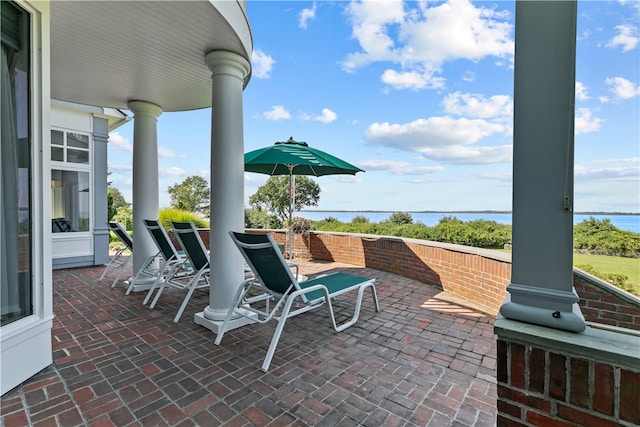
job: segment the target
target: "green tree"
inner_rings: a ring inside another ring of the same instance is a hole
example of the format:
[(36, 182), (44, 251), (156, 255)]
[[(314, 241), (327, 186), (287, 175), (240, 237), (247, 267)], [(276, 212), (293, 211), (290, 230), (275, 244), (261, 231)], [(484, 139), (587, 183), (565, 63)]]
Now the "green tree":
[(107, 201), (108, 217), (108, 221), (111, 221), (117, 213), (118, 209), (122, 207), (127, 207), (130, 205), (125, 199), (123, 195), (120, 190), (114, 187), (109, 183), (107, 190)]
[(168, 187), (168, 191), (171, 201), (171, 207), (175, 209), (183, 210), (200, 213), (206, 217), (209, 217), (210, 209), (210, 190), (208, 180), (199, 176), (189, 176), (182, 182)]
[(114, 215), (113, 220), (121, 224), (125, 229), (129, 231), (133, 230), (133, 212), (131, 207), (129, 205), (125, 206), (122, 206), (117, 209), (117, 213)]
[(284, 227), (282, 222), (276, 215), (271, 215), (264, 211), (256, 209), (245, 209), (245, 228), (264, 229), (278, 229)]
[[(263, 210), (276, 216), (285, 223), (292, 214), (290, 211), (290, 195), (289, 176), (271, 176), (263, 186), (259, 187), (257, 191), (249, 197), (249, 202), (254, 209)], [(294, 210), (299, 210), (306, 206), (317, 206), (319, 201), (320, 187), (313, 179), (305, 176), (295, 176), (295, 201)]]
[(370, 221), (368, 217), (361, 215), (357, 215), (353, 217), (351, 221), (352, 224), (366, 224), (370, 223)]
[(413, 219), (410, 213), (404, 212), (395, 212), (391, 214), (387, 220), (389, 222), (396, 225), (411, 224), (413, 223)]

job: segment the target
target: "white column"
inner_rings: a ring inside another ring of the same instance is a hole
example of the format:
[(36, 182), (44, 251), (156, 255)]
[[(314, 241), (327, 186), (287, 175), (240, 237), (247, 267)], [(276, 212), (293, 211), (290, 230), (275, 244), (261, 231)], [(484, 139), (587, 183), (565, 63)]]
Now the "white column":
[(585, 329), (585, 322), (577, 303), (579, 298), (573, 287), (572, 257), (573, 253), (573, 172), (576, 26), (577, 1), (546, 2), (518, 1), (516, 5), (514, 115), (512, 278), (507, 289), (509, 293), (499, 312), (507, 318), (580, 333)]
[(226, 51), (214, 51), (205, 55), (205, 61), (212, 73), (211, 174), (211, 229), (210, 238), (211, 260), (211, 287), (209, 297), (209, 306), (201, 313), (196, 314), (195, 322), (217, 332), (220, 325), (233, 301), (233, 297), (243, 278), (243, 259), (228, 234), (229, 230), (244, 231), (244, 154), (242, 94), (245, 80), (250, 70), (250, 63), (240, 55)]
[[(129, 101), (128, 108), (134, 113), (133, 160), (133, 192), (132, 196), (133, 216), (133, 239), (134, 243), (133, 260), (133, 267), (134, 275), (148, 257), (157, 252), (157, 248), (143, 223), (143, 219), (157, 219), (159, 208), (158, 163), (157, 132), (157, 118), (163, 112), (160, 107), (152, 103), (144, 101)], [(142, 290), (144, 287), (135, 289), (135, 291)]]

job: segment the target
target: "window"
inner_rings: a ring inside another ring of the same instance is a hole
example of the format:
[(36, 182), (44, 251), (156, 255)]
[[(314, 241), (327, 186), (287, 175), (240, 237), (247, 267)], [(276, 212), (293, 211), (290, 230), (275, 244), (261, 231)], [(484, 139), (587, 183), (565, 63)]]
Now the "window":
[(51, 157), (52, 161), (56, 161), (80, 164), (89, 164), (89, 136), (81, 134), (66, 132), (59, 130), (51, 130)]
[(12, 2), (1, 1), (2, 26), (1, 33), (0, 100), (1, 104), (0, 177), (0, 256), (0, 289), (1, 325), (3, 326), (33, 314), (33, 257), (32, 246), (33, 240), (32, 217), (33, 213), (32, 184), (33, 167), (31, 163), (32, 136), (30, 132), (31, 126), (31, 94), (29, 90), (31, 79), (29, 15)]
[(90, 135), (55, 129), (51, 129), (51, 156), (54, 167), (51, 173), (52, 215), (52, 233), (90, 231), (91, 213), (91, 180), (90, 157)]
[(52, 232), (56, 233), (63, 232), (90, 231), (90, 187), (89, 172), (85, 172), (65, 170), (58, 170), (54, 169), (51, 173), (52, 220)]

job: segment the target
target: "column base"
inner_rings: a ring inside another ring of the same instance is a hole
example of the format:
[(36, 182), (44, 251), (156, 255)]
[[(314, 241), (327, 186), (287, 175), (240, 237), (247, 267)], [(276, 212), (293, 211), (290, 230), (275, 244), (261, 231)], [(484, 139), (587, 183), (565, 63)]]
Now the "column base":
[(573, 303), (571, 307), (571, 311), (554, 311), (550, 309), (512, 302), (510, 293), (508, 293), (500, 309), (500, 314), (506, 318), (532, 324), (578, 333), (584, 331), (586, 327), (586, 322), (577, 303)]
[[(199, 325), (204, 327), (212, 331), (217, 335), (221, 332), (222, 324), (224, 323), (224, 319), (222, 320), (213, 320), (206, 317), (204, 311), (203, 312), (199, 312), (194, 315), (194, 322)], [(225, 331), (225, 333), (231, 330), (250, 324), (254, 323), (256, 322), (252, 319), (241, 316), (235, 319), (231, 319), (227, 324)], [(258, 315), (252, 315), (252, 317), (256, 317)]]
[[(135, 281), (132, 288), (130, 292), (140, 292), (149, 290), (156, 279), (149, 277), (147, 278), (140, 278)], [(130, 278), (124, 282), (127, 286), (127, 287), (131, 285), (133, 278)]]

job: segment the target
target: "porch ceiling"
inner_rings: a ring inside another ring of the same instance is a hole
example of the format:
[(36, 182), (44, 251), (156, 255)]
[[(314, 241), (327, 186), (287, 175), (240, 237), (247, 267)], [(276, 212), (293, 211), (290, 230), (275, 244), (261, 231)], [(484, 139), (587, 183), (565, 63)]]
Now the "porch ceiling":
[(90, 105), (126, 109), (128, 100), (142, 100), (157, 104), (165, 111), (181, 111), (209, 107), (211, 103), (211, 73), (204, 61), (205, 53), (216, 50), (228, 50), (250, 59), (252, 44), (250, 29), (242, 1), (223, 1), (219, 2), (201, 1), (51, 1), (51, 98), (60, 100)]

